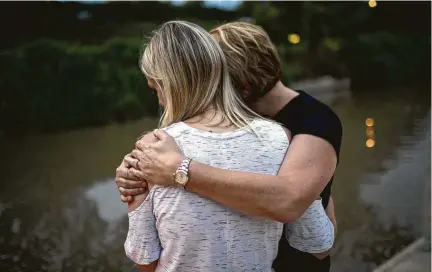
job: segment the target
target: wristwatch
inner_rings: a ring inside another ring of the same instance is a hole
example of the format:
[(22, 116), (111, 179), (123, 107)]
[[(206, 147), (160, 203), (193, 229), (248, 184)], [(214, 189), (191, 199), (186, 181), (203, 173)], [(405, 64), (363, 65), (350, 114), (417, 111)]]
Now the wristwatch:
[(185, 157), (178, 168), (177, 169), (175, 173), (173, 174), (175, 183), (178, 185), (179, 185), (184, 188), (189, 180), (189, 166), (191, 162), (191, 159), (187, 157)]

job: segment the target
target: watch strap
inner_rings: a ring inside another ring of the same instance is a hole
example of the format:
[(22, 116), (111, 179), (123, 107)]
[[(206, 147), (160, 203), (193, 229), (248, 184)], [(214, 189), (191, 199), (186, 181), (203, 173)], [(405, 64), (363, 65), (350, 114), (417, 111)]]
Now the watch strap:
[(189, 166), (191, 161), (191, 159), (187, 157), (185, 157), (178, 168), (177, 167), (176, 173), (180, 171), (184, 172), (184, 173), (188, 174), (189, 170)]
[[(185, 157), (182, 161), (180, 165), (177, 169), (175, 173), (173, 174), (175, 183), (178, 185), (179, 185), (185, 189), (186, 189), (185, 187), (188, 182), (189, 178), (189, 166), (191, 162), (191, 159), (187, 157)], [(178, 173), (179, 173), (182, 172), (185, 176), (186, 174), (187, 179), (182, 181), (178, 180)]]

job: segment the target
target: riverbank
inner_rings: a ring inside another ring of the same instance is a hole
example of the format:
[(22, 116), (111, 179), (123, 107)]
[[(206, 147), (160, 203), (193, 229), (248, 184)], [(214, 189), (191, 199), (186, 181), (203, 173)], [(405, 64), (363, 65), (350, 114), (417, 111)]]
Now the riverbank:
[(427, 272), (431, 271), (431, 262), (430, 241), (423, 237), (417, 240), (411, 244), (402, 251), (378, 268), (373, 271), (376, 272), (408, 272), (406, 271), (415, 272)]

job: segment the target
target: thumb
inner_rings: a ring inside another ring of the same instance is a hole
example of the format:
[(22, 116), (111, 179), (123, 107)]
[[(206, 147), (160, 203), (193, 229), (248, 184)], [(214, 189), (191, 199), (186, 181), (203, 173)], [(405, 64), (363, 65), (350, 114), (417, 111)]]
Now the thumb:
[(156, 128), (153, 132), (153, 134), (157, 139), (161, 141), (166, 139), (167, 138), (171, 136), (163, 130), (157, 129)]
[(126, 196), (120, 195), (120, 197), (121, 201), (125, 203), (129, 203), (133, 201), (133, 197), (131, 196)]

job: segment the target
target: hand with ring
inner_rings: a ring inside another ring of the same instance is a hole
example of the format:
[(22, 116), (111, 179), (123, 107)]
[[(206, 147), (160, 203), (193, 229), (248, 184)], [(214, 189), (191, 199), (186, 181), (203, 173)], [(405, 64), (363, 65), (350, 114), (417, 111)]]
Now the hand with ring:
[(138, 168), (139, 164), (139, 160), (133, 159), (129, 154), (124, 157), (124, 159), (120, 165), (116, 170), (116, 174), (115, 181), (121, 195), (120, 196), (121, 201), (127, 203), (133, 201), (133, 196), (149, 192), (147, 191), (147, 182), (138, 176), (135, 175), (131, 172), (132, 166), (136, 166)]
[[(146, 182), (163, 186), (171, 186), (175, 184), (173, 174), (181, 163), (184, 157), (174, 138), (162, 130), (156, 130), (145, 135), (136, 141), (136, 147), (129, 155), (125, 156), (124, 160), (117, 170), (116, 178), (116, 182), (120, 192), (122, 202), (129, 202), (133, 200), (133, 196), (146, 192), (149, 184)], [(146, 190), (141, 189), (145, 186)]]

